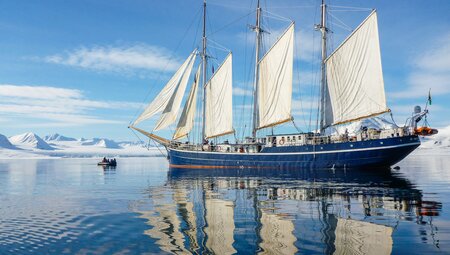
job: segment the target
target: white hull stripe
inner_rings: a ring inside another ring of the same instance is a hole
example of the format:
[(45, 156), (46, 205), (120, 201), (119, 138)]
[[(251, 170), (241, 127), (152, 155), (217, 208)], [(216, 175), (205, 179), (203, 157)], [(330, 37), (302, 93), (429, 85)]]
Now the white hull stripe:
[(245, 155), (258, 156), (277, 155), (281, 156), (282, 155), (294, 155), (315, 154), (319, 154), (342, 153), (349, 152), (366, 151), (379, 150), (395, 148), (410, 146), (416, 145), (420, 145), (420, 141), (411, 143), (397, 145), (385, 146), (376, 147), (360, 148), (351, 149), (337, 150), (318, 151), (304, 152), (290, 152), (268, 153), (247, 153), (225, 152), (215, 152), (197, 151), (193, 151), (179, 150), (171, 148), (167, 148), (170, 150), (179, 152), (184, 153), (196, 153), (222, 155)]

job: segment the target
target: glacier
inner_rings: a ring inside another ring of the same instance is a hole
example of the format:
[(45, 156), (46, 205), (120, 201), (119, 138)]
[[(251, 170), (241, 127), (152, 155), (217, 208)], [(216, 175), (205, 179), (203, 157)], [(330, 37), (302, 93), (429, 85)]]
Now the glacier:
[(164, 148), (160, 148), (155, 146), (147, 146), (143, 141), (125, 141), (117, 142), (111, 139), (104, 138), (78, 139), (65, 136), (56, 133), (52, 135), (47, 135), (43, 139), (35, 133), (29, 132), (22, 134), (16, 135), (9, 137), (0, 134), (0, 159), (29, 158), (86, 158), (119, 157), (136, 157), (159, 156), (166, 156)]

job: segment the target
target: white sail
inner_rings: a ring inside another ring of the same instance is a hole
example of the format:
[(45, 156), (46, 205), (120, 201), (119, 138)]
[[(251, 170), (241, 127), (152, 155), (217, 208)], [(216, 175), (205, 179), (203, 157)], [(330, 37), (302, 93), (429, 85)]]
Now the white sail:
[(187, 68), (196, 54), (196, 50), (194, 50), (186, 60), (176, 72), (165, 86), (161, 91), (155, 98), (147, 107), (139, 117), (133, 122), (133, 126), (147, 119), (151, 118), (151, 117), (165, 109), (173, 94), (176, 89), (179, 85), (182, 78)]
[(259, 124), (258, 129), (269, 127), (292, 120), (291, 113), (293, 66), (294, 25), (293, 22), (284, 33), (260, 61), (259, 66), (258, 91)]
[(200, 78), (201, 65), (199, 67), (195, 76), (194, 81), (192, 86), (187, 100), (186, 100), (184, 108), (179, 120), (176, 131), (173, 136), (174, 140), (183, 138), (187, 136), (192, 129), (194, 124), (194, 120), (196, 108), (198, 85)]
[(225, 60), (205, 86), (205, 138), (210, 138), (229, 134), (234, 132), (232, 124), (232, 54), (230, 53)]
[(163, 113), (160, 118), (153, 131), (157, 131), (165, 128), (170, 125), (176, 121), (181, 104), (187, 85), (195, 60), (195, 54), (184, 72), (178, 86), (168, 101)]
[(332, 117), (328, 116), (328, 122), (326, 126), (340, 124), (384, 113), (389, 111), (386, 101), (382, 71), (376, 11), (374, 11), (326, 60), (326, 69), (328, 90), (331, 101), (331, 111)]

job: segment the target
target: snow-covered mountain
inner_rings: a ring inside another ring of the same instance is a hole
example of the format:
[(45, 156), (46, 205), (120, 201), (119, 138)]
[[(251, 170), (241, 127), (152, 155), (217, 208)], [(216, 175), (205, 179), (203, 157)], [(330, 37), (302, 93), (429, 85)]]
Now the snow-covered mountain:
[(105, 148), (116, 149), (122, 148), (114, 141), (109, 139), (101, 138), (93, 138), (91, 139), (85, 139), (82, 141), (80, 141), (80, 145), (87, 146), (93, 146)]
[(11, 143), (7, 137), (1, 134), (0, 135), (0, 148), (12, 149), (16, 149), (18, 148), (13, 145)]
[[(128, 147), (137, 146), (141, 147), (143, 146), (147, 146), (146, 142), (142, 141), (121, 141), (123, 142), (118, 142), (118, 145), (122, 147)], [(152, 146), (151, 146), (149, 147), (154, 147)]]
[(69, 137), (64, 136), (57, 133), (53, 133), (55, 134), (45, 136), (44, 139), (44, 140), (48, 142), (59, 141), (77, 141), (77, 139)]
[(397, 126), (395, 124), (383, 118), (378, 117), (374, 117), (372, 118), (365, 119), (358, 121), (356, 121), (346, 125), (342, 125), (336, 126), (332, 132), (332, 133), (337, 134), (344, 134), (346, 129), (349, 134), (350, 135), (354, 135), (361, 130), (362, 127), (366, 127), (369, 129), (373, 128), (374, 129), (389, 129), (394, 128)]
[(72, 138), (58, 134), (50, 135), (45, 137), (48, 143), (32, 132), (13, 136), (8, 138), (0, 134), (0, 158), (38, 158), (61, 157), (75, 157), (79, 158), (92, 157), (100, 158), (107, 157), (136, 157), (161, 156), (161, 152), (156, 147), (150, 148), (146, 148), (142, 146), (143, 142), (128, 141), (122, 142), (117, 142), (113, 140), (104, 138), (80, 139)]
[(14, 145), (20, 148), (29, 148), (45, 150), (54, 150), (54, 148), (48, 144), (41, 138), (37, 135), (31, 132), (13, 136), (9, 138), (9, 141)]

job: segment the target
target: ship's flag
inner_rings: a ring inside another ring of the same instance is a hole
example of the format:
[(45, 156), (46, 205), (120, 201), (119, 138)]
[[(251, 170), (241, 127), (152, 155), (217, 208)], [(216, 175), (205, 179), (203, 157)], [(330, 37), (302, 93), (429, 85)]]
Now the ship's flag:
[(433, 105), (432, 104), (431, 89), (429, 91), (428, 97), (428, 101), (429, 105)]

